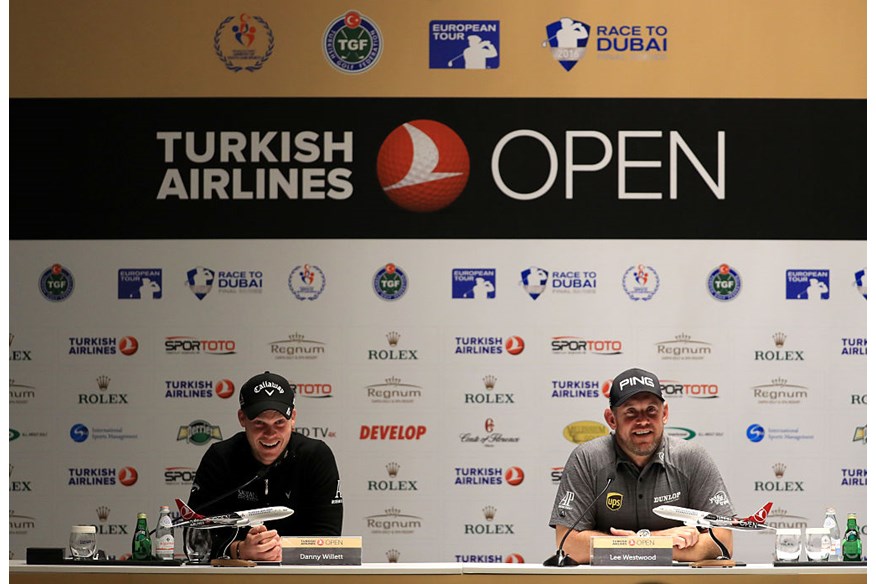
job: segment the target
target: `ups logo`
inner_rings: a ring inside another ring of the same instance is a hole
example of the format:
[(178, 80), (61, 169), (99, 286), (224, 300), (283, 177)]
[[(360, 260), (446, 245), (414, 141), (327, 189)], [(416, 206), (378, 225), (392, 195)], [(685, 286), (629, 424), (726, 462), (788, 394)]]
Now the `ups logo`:
[(615, 492), (609, 492), (606, 497), (606, 505), (609, 510), (614, 511), (621, 509), (622, 505), (623, 498), (623, 494)]

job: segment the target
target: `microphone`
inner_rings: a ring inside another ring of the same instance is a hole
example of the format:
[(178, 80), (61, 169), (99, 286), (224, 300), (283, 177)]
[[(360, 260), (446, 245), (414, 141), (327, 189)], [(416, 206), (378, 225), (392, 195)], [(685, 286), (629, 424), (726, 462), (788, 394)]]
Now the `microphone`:
[(615, 479), (615, 475), (613, 472), (607, 479), (606, 484), (600, 492), (581, 513), (577, 520), (573, 523), (572, 527), (568, 530), (561, 540), (556, 553), (543, 562), (543, 566), (556, 567), (567, 567), (578, 566), (579, 563), (564, 553), (563, 547), (566, 540), (580, 521), (583, 519), (585, 514), (605, 492)]

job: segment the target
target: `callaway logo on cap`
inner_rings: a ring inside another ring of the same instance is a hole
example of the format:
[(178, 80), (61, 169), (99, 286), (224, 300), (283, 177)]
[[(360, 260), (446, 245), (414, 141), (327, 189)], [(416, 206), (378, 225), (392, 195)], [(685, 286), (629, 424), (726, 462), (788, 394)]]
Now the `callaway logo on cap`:
[(634, 395), (643, 392), (651, 393), (663, 400), (661, 388), (658, 378), (654, 374), (642, 369), (634, 368), (625, 371), (614, 378), (610, 390), (610, 407), (615, 408)]
[(294, 391), (287, 380), (281, 376), (267, 371), (262, 374), (256, 375), (243, 384), (239, 396), (240, 407), (248, 419), (253, 419), (266, 410), (276, 410), (289, 419), (294, 408)]

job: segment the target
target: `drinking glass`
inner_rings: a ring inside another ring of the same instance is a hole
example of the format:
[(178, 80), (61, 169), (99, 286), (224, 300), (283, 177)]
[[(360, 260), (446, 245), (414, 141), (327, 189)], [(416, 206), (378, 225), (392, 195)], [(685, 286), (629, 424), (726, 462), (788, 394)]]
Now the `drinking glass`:
[(73, 558), (79, 560), (87, 560), (92, 558), (96, 551), (96, 528), (92, 525), (73, 525), (70, 532), (69, 541), (70, 552)]
[(794, 529), (776, 529), (776, 541), (775, 545), (776, 553), (776, 559), (779, 561), (798, 561), (800, 556), (801, 548), (801, 531), (798, 527)]
[(832, 549), (832, 544), (828, 528), (820, 527), (808, 528), (805, 531), (805, 544), (807, 557), (810, 561), (819, 562), (828, 561), (830, 553)]
[(210, 530), (185, 527), (183, 531), (184, 551), (189, 563), (199, 564), (204, 563), (209, 563), (212, 544), (212, 538), (210, 534)]

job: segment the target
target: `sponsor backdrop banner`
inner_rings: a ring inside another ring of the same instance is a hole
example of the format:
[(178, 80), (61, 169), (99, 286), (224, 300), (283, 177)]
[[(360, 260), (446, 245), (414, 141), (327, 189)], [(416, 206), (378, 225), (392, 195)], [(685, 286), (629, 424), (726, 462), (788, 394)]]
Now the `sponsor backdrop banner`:
[[(693, 2), (531, 5), (527, 2), (343, 3), (260, 2), (257, 9), (229, 2), (72, 3), (14, 0), (10, 7), (10, 558), (23, 559), (27, 547), (65, 546), (71, 523), (96, 524), (99, 546), (117, 558), (129, 553), (136, 515), (186, 497), (204, 449), (238, 431), (236, 403), (241, 382), (264, 369), (283, 374), (297, 387), (298, 432), (327, 441), (338, 459), (345, 502), (344, 535), (362, 535), (364, 562), (540, 562), (555, 550), (548, 519), (563, 465), (575, 445), (608, 433), (603, 416), (611, 376), (634, 365), (656, 372), (671, 410), (667, 433), (702, 444), (715, 457), (740, 514), (773, 500), (772, 527), (821, 526), (826, 506), (857, 514), (867, 540), (864, 2), (828, 3)], [(774, 540), (767, 534), (736, 534), (735, 556), (746, 562), (770, 562)]]

